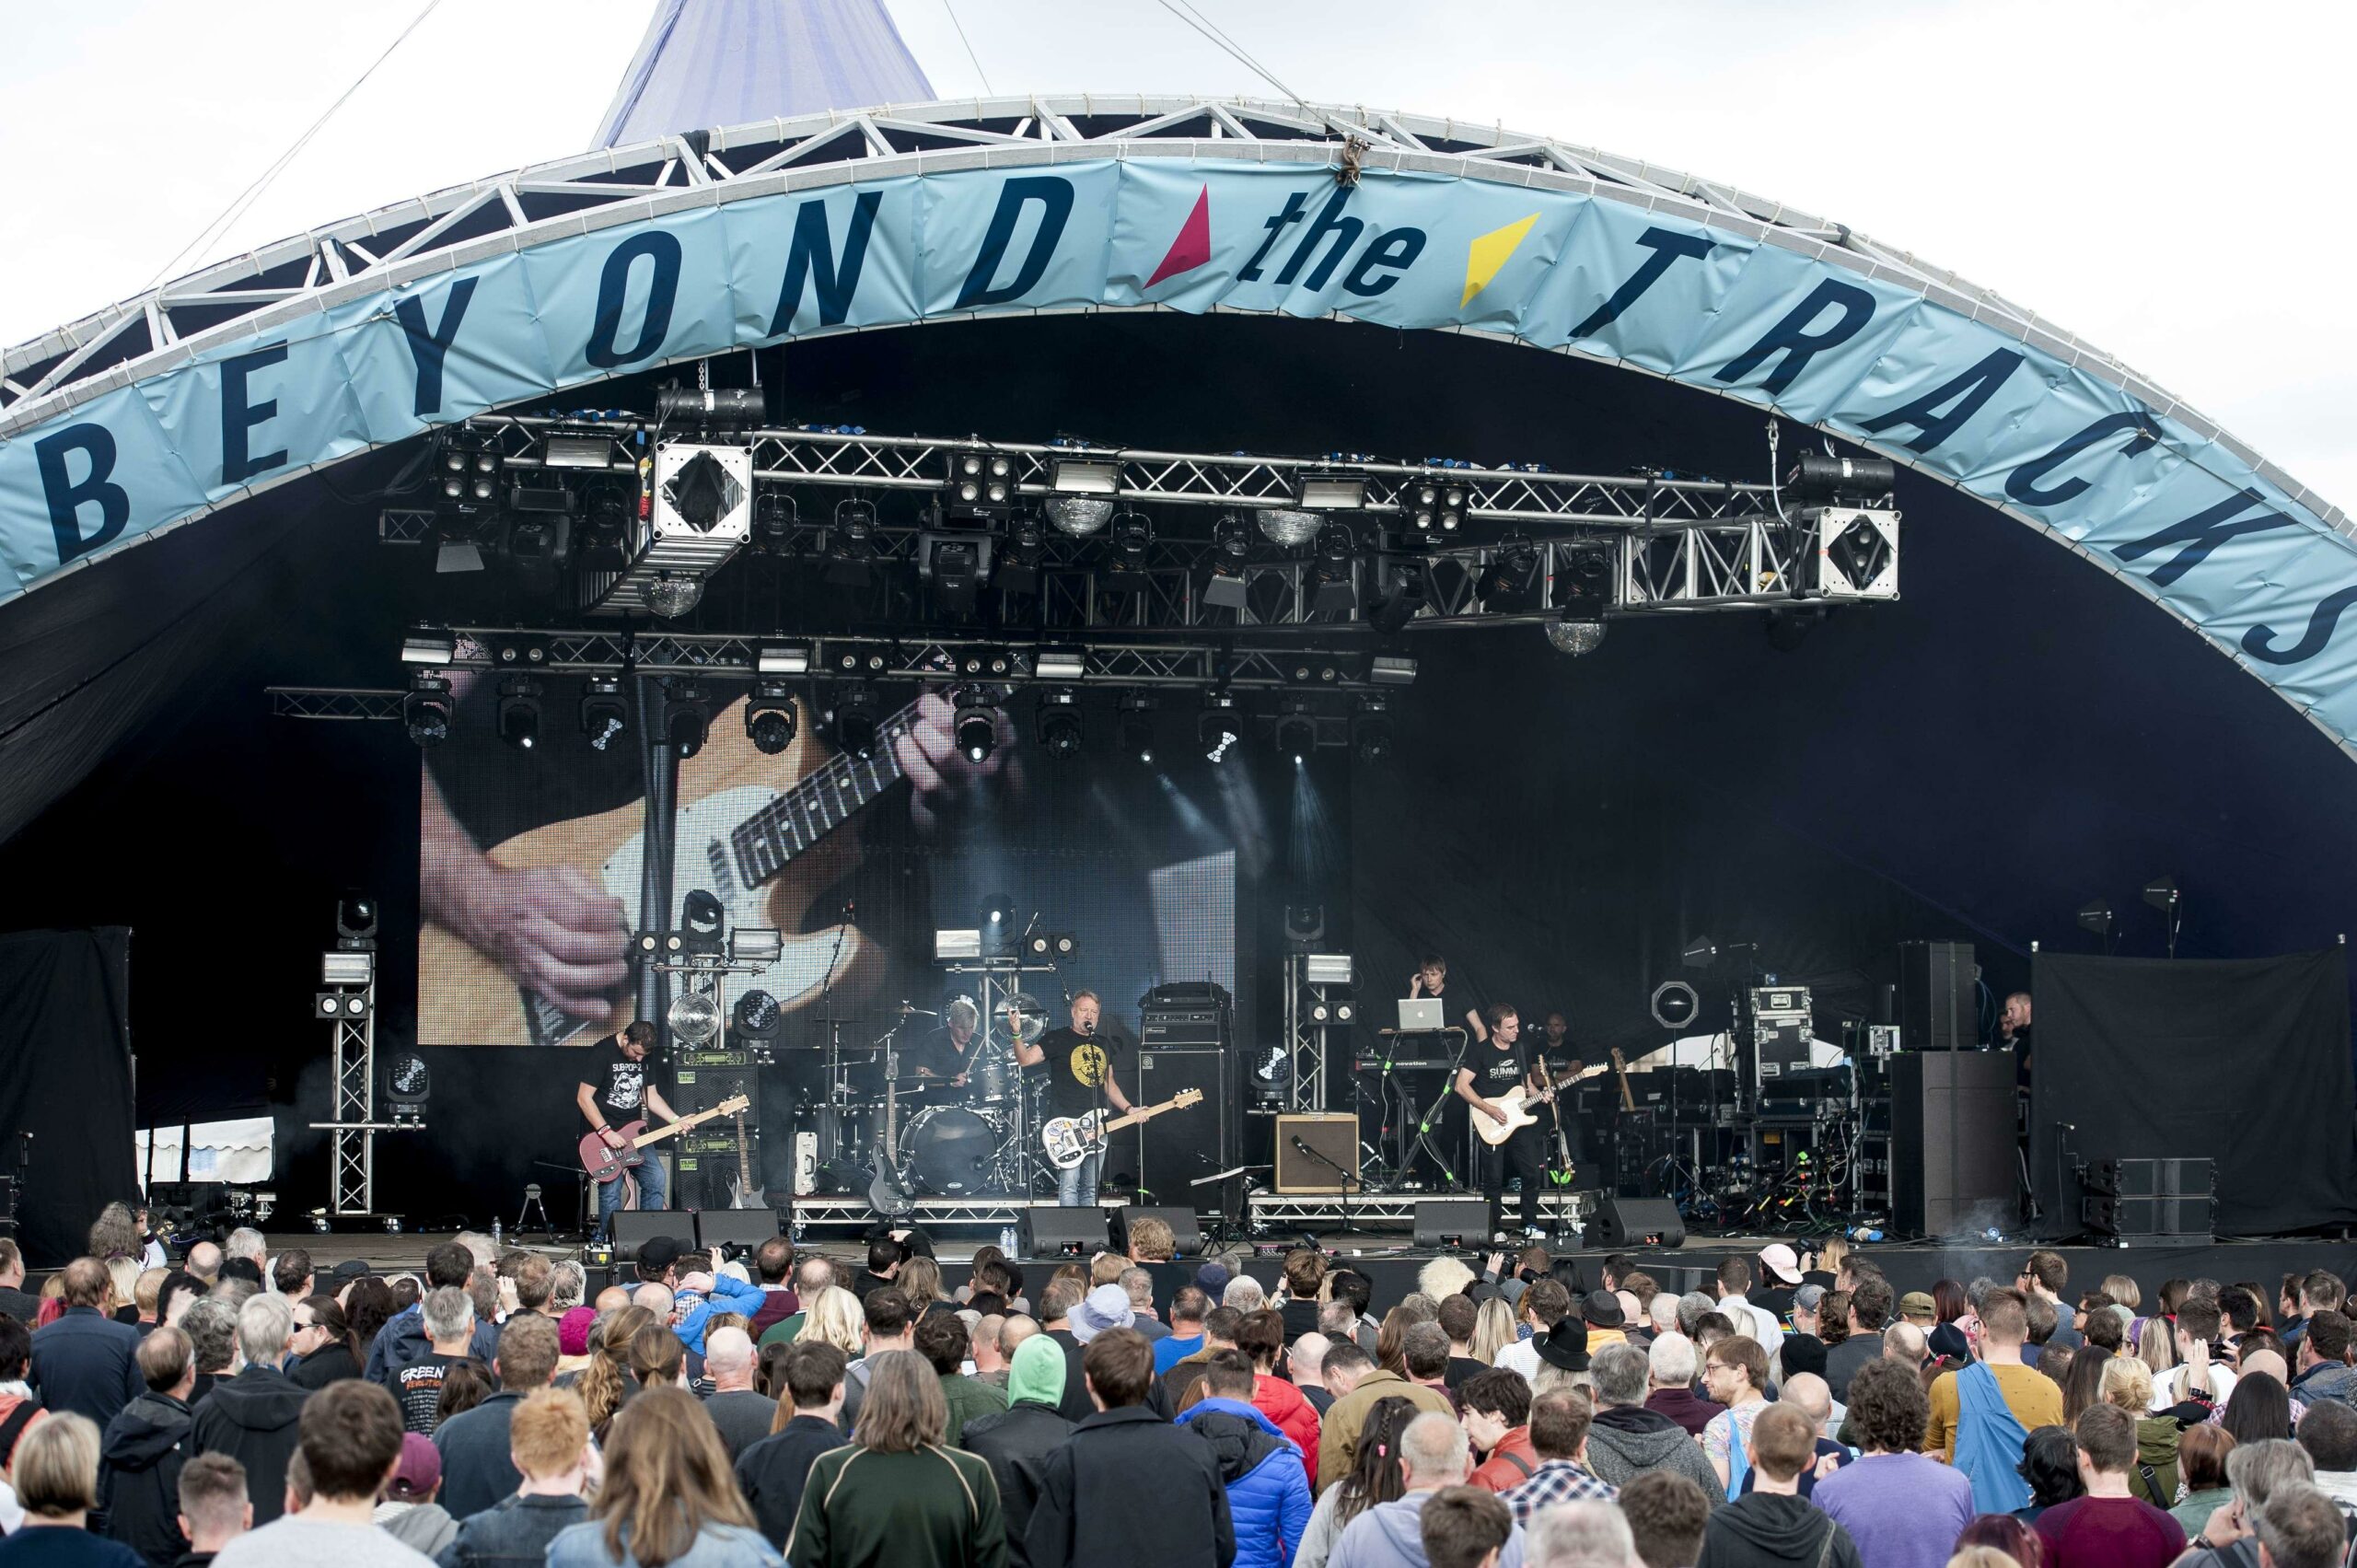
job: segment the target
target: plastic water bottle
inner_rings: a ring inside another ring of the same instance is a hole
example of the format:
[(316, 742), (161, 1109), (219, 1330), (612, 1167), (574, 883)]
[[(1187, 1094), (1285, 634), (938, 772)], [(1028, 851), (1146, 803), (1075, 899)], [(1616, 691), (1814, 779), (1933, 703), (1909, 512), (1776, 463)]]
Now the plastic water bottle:
[(495, 1216), (493, 1222), (492, 1234), (495, 1250), (501, 1249), (503, 1243), (503, 1228), (501, 1220)]
[(1864, 1225), (1852, 1228), (1847, 1234), (1850, 1239), (1856, 1242), (1881, 1242), (1884, 1238), (1884, 1233), (1881, 1229)]
[(1016, 1256), (1018, 1245), (1018, 1235), (1016, 1227), (1008, 1225), (1003, 1227), (1000, 1235), (999, 1245), (1002, 1252), (1011, 1259)]

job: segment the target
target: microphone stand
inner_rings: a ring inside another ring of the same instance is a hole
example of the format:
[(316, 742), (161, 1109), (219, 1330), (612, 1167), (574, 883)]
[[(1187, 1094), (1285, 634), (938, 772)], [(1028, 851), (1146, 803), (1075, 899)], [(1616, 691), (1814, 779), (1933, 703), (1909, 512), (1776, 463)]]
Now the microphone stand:
[(1440, 1168), (1445, 1179), (1453, 1190), (1457, 1184), (1457, 1179), (1447, 1160), (1432, 1140), (1431, 1135), (1438, 1115), (1447, 1098), (1455, 1092), (1455, 1082), (1471, 1040), (1470, 1035), (1461, 1028), (1450, 1027), (1437, 1032), (1457, 1037), (1455, 1054), (1440, 1091), (1420, 1118), (1414, 1146), (1427, 1154)]
[(1291, 1141), (1295, 1149), (1334, 1170), (1339, 1178), (1341, 1218), (1340, 1229), (1342, 1234), (1356, 1234), (1358, 1229), (1353, 1221), (1351, 1207), (1351, 1195), (1353, 1190), (1363, 1185), (1347, 1169), (1315, 1147), (1298, 1134), (1291, 1134)]

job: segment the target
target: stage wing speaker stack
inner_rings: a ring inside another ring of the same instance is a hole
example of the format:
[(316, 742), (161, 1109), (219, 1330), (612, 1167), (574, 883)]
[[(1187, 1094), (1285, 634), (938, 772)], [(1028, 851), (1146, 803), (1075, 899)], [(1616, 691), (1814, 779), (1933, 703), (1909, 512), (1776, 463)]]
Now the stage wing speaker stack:
[(1110, 1244), (1113, 1250), (1126, 1252), (1129, 1248), (1130, 1227), (1139, 1219), (1149, 1216), (1162, 1220), (1171, 1229), (1174, 1244), (1173, 1257), (1180, 1259), (1201, 1256), (1203, 1241), (1196, 1212), (1192, 1207), (1126, 1205), (1118, 1212)]
[(1614, 1250), (1636, 1249), (1673, 1249), (1684, 1246), (1686, 1237), (1684, 1222), (1671, 1200), (1655, 1197), (1631, 1197), (1602, 1196), (1588, 1224), (1585, 1243), (1588, 1247)]
[(1899, 1019), (1903, 1049), (1911, 1051), (1972, 1051), (1978, 1044), (1974, 1007), (1976, 971), (1974, 949), (1969, 943), (1948, 941), (1911, 941), (1899, 944)]
[[(1274, 1190), (1278, 1194), (1358, 1194), (1360, 1171), (1360, 1128), (1356, 1114), (1345, 1113), (1282, 1114), (1275, 1119)], [(1325, 1159), (1303, 1152), (1294, 1144), (1296, 1137)], [(1348, 1172), (1349, 1181), (1346, 1189), (1341, 1172)]]
[(612, 1214), (613, 1248), (618, 1277), (627, 1278), (625, 1267), (635, 1264), (642, 1244), (659, 1236), (691, 1240), (694, 1217), (678, 1211), (620, 1210)]
[(2014, 1060), (2011, 1051), (1907, 1051), (1890, 1058), (1893, 1225), (1899, 1237), (1940, 1237), (2010, 1224), (2014, 1217), (2018, 1179), (2015, 1135)]
[(1027, 1208), (1020, 1230), (1021, 1249), (1026, 1259), (1086, 1258), (1109, 1247), (1109, 1224), (1102, 1207), (1055, 1207)]
[(1413, 1243), (1416, 1248), (1433, 1249), (1458, 1247), (1477, 1250), (1489, 1245), (1489, 1207), (1485, 1198), (1420, 1199), (1415, 1202), (1413, 1215)]

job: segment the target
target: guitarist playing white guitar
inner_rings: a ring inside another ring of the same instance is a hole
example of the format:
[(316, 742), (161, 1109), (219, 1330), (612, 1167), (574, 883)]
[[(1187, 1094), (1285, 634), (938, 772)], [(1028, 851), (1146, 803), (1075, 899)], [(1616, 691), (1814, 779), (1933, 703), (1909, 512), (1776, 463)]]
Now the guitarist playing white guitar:
[[(1469, 1115), (1492, 1123), (1475, 1150), (1477, 1178), (1489, 1206), (1492, 1232), (1504, 1233), (1504, 1170), (1510, 1162), (1520, 1179), (1522, 1226), (1526, 1237), (1540, 1237), (1539, 1202), (1546, 1157), (1535, 1119), (1522, 1107), (1540, 1088), (1534, 1079), (1527, 1052), (1520, 1041), (1518, 1014), (1512, 1005), (1500, 1003), (1487, 1009), (1487, 1040), (1469, 1044), (1456, 1078), (1455, 1092), (1469, 1104)], [(1487, 1135), (1510, 1127), (1513, 1133), (1492, 1146)], [(1527, 1125), (1513, 1126), (1517, 1119), (1527, 1120)]]
[[(590, 1127), (609, 1147), (619, 1149), (624, 1144), (619, 1127), (651, 1114), (666, 1123), (679, 1120), (652, 1081), (644, 1062), (656, 1036), (653, 1023), (638, 1019), (587, 1051), (580, 1069), (575, 1100)], [(660, 1154), (653, 1154), (636, 1167), (635, 1179), (627, 1173), (599, 1185), (598, 1234), (606, 1235), (612, 1212), (622, 1207), (634, 1186), (637, 1200), (627, 1206), (653, 1210), (668, 1208), (668, 1177)]]
[[(1045, 1032), (1035, 1044), (1016, 1044), (1016, 1061), (1026, 1068), (1045, 1063), (1049, 1080), (1050, 1117), (1076, 1119), (1102, 1109), (1126, 1115), (1133, 1107), (1114, 1077), (1111, 1040), (1097, 1037), (1102, 1006), (1095, 992), (1083, 990), (1072, 997), (1070, 1027)], [(1097, 1202), (1097, 1187), (1106, 1154), (1100, 1139), (1099, 1146), (1071, 1167), (1058, 1171), (1058, 1202), (1062, 1206), (1093, 1206)]]

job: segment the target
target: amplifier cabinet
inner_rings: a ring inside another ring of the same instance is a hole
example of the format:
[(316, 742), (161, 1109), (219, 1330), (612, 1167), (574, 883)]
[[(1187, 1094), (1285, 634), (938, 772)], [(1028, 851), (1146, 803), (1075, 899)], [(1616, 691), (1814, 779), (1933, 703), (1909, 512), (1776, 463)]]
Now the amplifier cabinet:
[[(1281, 1194), (1337, 1194), (1345, 1191), (1342, 1172), (1348, 1172), (1350, 1193), (1357, 1194), (1360, 1171), (1359, 1122), (1354, 1113), (1280, 1114), (1275, 1120), (1274, 1191)], [(1297, 1138), (1318, 1155), (1305, 1153), (1295, 1145)]]

